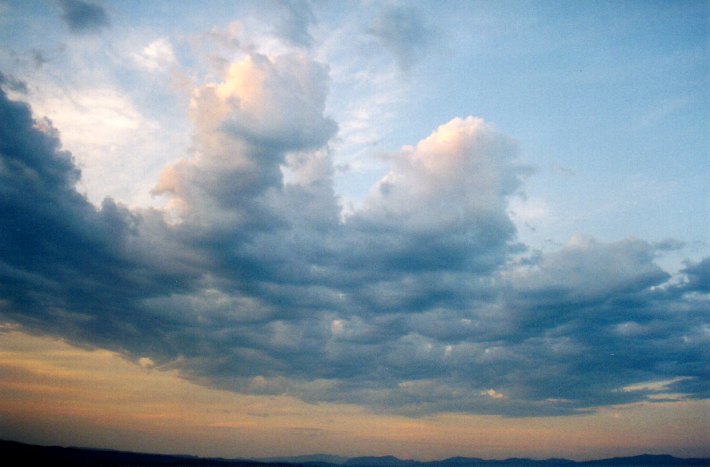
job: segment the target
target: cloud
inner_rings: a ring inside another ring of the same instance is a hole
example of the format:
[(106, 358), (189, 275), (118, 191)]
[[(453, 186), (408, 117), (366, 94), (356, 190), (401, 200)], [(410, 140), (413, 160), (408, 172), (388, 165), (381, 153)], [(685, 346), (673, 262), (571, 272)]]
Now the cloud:
[(521, 296), (528, 302), (534, 300), (536, 305), (544, 305), (566, 303), (577, 305), (601, 302), (611, 297), (637, 293), (664, 282), (671, 277), (654, 263), (653, 259), (657, 248), (645, 241), (630, 239), (610, 244), (603, 244), (589, 237), (579, 235), (572, 238), (565, 247), (556, 252), (545, 255), (536, 263), (511, 272), (510, 281)]
[(222, 80), (195, 88), (189, 105), (195, 133), (190, 154), (165, 168), (155, 190), (169, 200), (167, 211), (129, 209), (107, 198), (97, 209), (75, 190), (81, 174), (49, 121), (33, 119), (29, 107), (0, 94), (0, 182), (0, 311), (3, 321), (86, 345), (107, 348), (154, 369), (172, 369), (198, 383), (244, 393), (287, 394), (310, 402), (348, 402), (383, 411), (415, 415), (451, 411), (518, 416), (583, 414), (605, 405), (657, 399), (660, 387), (684, 398), (707, 398), (708, 320), (707, 259), (686, 265), (679, 278), (673, 278), (654, 261), (667, 244), (630, 239), (606, 243), (579, 235), (555, 252), (528, 252), (518, 242), (508, 205), (523, 183), (515, 142), (479, 118), (452, 118), (416, 144), (386, 156), (392, 169), (374, 185), (363, 205), (344, 217), (333, 187), (333, 167), (328, 146), (338, 127), (324, 112), (329, 82), (325, 67), (298, 53), (274, 57), (252, 54), (229, 66)]
[(380, 230), (387, 229), (394, 233), (406, 233), (409, 238), (392, 237), (392, 249), (417, 243), (425, 249), (420, 251), (401, 251), (402, 259), (407, 258), (416, 262), (441, 262), (440, 267), (450, 269), (460, 263), (463, 268), (472, 268), (477, 262), (480, 268), (489, 269), (502, 263), (507, 243), (514, 238), (514, 228), (506, 212), (507, 199), (519, 186), (521, 168), (515, 165), (516, 145), (481, 119), (469, 117), (465, 119), (456, 118), (443, 125), (414, 147), (405, 147), (400, 154), (393, 156), (394, 168), (378, 182), (365, 202), (363, 210), (352, 218), (351, 223), (369, 231), (373, 226)]
[(60, 6), (63, 12), (62, 18), (72, 32), (79, 33), (84, 33), (95, 32), (110, 25), (108, 16), (105, 10), (102, 6), (89, 2), (81, 0), (60, 0)]
[[(149, 317), (136, 315), (136, 301), (160, 290), (188, 288), (189, 273), (177, 255), (164, 256), (170, 247), (169, 235), (161, 234), (161, 246), (151, 245), (142, 236), (154, 230), (160, 231), (164, 228), (159, 216), (147, 211), (144, 215), (129, 211), (106, 198), (99, 211), (75, 190), (80, 174), (69, 152), (60, 150), (59, 135), (48, 120), (33, 120), (29, 108), (24, 104), (8, 100), (3, 91), (0, 102), (4, 123), (0, 136), (2, 191), (2, 236), (0, 240), (3, 252), (0, 264), (3, 297), (7, 299), (3, 312), (11, 319), (18, 318), (30, 329), (36, 329), (82, 342), (114, 348), (123, 348), (119, 340), (137, 338), (136, 323), (148, 326)], [(130, 309), (135, 320), (119, 318)]]
[(686, 275), (688, 279), (687, 287), (689, 290), (706, 293), (710, 292), (710, 258), (705, 258), (696, 263), (690, 263), (685, 267), (683, 271)]
[(0, 86), (4, 86), (12, 91), (21, 93), (26, 94), (28, 91), (27, 85), (23, 81), (19, 80), (12, 76), (10, 76), (0, 73)]
[(167, 71), (177, 63), (171, 43), (166, 38), (159, 38), (149, 44), (139, 53), (133, 54), (133, 59), (138, 66), (150, 72)]
[(296, 46), (308, 47), (312, 44), (313, 40), (308, 28), (315, 23), (316, 19), (309, 2), (301, 0), (292, 1), (276, 0), (276, 24), (274, 28), (273, 33), (277, 36)]
[(369, 30), (369, 32), (377, 38), (381, 45), (394, 55), (400, 68), (404, 71), (408, 71), (418, 60), (430, 44), (433, 32), (426, 24), (421, 15), (417, 10), (409, 6), (394, 6), (383, 9)]
[[(188, 216), (194, 221), (198, 218), (215, 220), (218, 216), (221, 223), (232, 228), (263, 225), (269, 222), (278, 222), (276, 211), (283, 195), (276, 190), (282, 185), (281, 167), (286, 164), (286, 154), (314, 150), (324, 145), (337, 129), (336, 123), (323, 115), (327, 88), (327, 76), (323, 67), (300, 56), (283, 56), (272, 59), (254, 53), (230, 67), (224, 82), (204, 85), (194, 91), (191, 102), (191, 115), (196, 128), (196, 151), (192, 159), (182, 161), (167, 168), (162, 174), (155, 191), (168, 196), (172, 205), (184, 216)], [(303, 162), (301, 170), (309, 165)]]

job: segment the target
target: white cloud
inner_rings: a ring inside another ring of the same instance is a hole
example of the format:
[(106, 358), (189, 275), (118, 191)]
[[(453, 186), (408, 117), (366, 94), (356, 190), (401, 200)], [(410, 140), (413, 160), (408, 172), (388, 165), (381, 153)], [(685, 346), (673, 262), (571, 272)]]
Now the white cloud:
[(139, 52), (132, 55), (133, 61), (140, 67), (152, 73), (168, 71), (177, 64), (177, 61), (171, 43), (165, 38), (159, 38), (145, 47)]
[(489, 389), (484, 391), (483, 392), (482, 390), (480, 394), (494, 399), (503, 399), (507, 397), (503, 394), (493, 389)]
[[(281, 56), (273, 59), (255, 53), (230, 66), (223, 82), (207, 84), (195, 90), (191, 102), (191, 115), (196, 129), (194, 158), (169, 166), (164, 170), (154, 192), (168, 195), (171, 203), (181, 214), (222, 218), (222, 223), (261, 222), (250, 209), (262, 202), (253, 200), (265, 194), (266, 189), (279, 187), (282, 182), (282, 166), (287, 163), (286, 153), (313, 150), (322, 147), (337, 130), (335, 122), (323, 115), (327, 88), (327, 76), (323, 67), (302, 55)], [(321, 157), (316, 153), (311, 162), (291, 158), (291, 168), (298, 172), (303, 181), (323, 173), (328, 174), (328, 162), (315, 162)]]
[(661, 392), (668, 391), (670, 386), (676, 383), (687, 380), (692, 379), (687, 377), (677, 377), (671, 379), (659, 381), (646, 382), (625, 386), (622, 390), (626, 392), (644, 391), (657, 392)]
[(468, 117), (464, 119), (456, 118), (438, 128), (429, 136), (418, 143), (416, 147), (406, 146), (393, 159), (394, 168), (379, 182), (366, 201), (363, 210), (367, 215), (385, 223), (396, 222), (405, 228), (442, 230), (461, 225), (485, 225), (491, 222), (508, 222), (506, 211), (507, 199), (519, 186), (518, 170), (515, 164), (516, 144), (479, 118)]

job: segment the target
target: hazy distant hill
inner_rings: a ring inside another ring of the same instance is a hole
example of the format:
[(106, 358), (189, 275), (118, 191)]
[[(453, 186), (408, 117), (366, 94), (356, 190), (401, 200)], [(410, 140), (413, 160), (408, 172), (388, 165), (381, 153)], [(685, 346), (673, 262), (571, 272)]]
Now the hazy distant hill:
[(536, 460), (524, 458), (513, 458), (502, 460), (487, 460), (476, 458), (455, 457), (443, 460), (426, 462), (421, 462), (410, 460), (401, 460), (391, 456), (379, 457), (360, 457), (350, 459), (344, 464), (349, 467), (483, 467), (504, 466), (508, 467), (543, 466), (595, 466), (624, 467), (655, 466), (710, 466), (710, 458), (696, 459), (682, 459), (667, 455), (641, 455), (639, 456), (606, 459), (582, 462), (577, 462), (572, 460), (555, 458), (542, 460)]
[(322, 454), (305, 456), (285, 457), (257, 460), (211, 458), (202, 458), (193, 456), (152, 454), (107, 450), (64, 447), (51, 447), (31, 445), (17, 442), (0, 440), (0, 458), (2, 465), (8, 467), (33, 464), (57, 466), (133, 466), (197, 466), (242, 467), (336, 467), (340, 466), (355, 467), (433, 467), (554, 466), (636, 467), (643, 466), (655, 467), (660, 466), (710, 466), (710, 458), (694, 459), (682, 459), (667, 455), (644, 455), (580, 462), (564, 459), (553, 459), (539, 460), (514, 458), (502, 460), (486, 460), (478, 458), (453, 457), (448, 459), (426, 462), (410, 460), (401, 460), (392, 456), (347, 458)]
[(340, 465), (344, 464), (348, 461), (348, 457), (324, 454), (314, 454), (312, 455), (306, 455), (286, 457), (275, 457), (254, 459), (260, 462), (266, 462), (271, 463), (276, 462), (294, 464), (294, 463), (301, 464), (307, 464), (311, 465), (316, 464), (329, 464)]
[(368, 467), (391, 466), (399, 466), (404, 467), (421, 465), (421, 462), (410, 460), (401, 460), (392, 456), (384, 456), (380, 457), (358, 457), (349, 459), (345, 464), (347, 466)]
[(684, 459), (678, 458), (668, 455), (640, 455), (638, 456), (606, 459), (583, 462), (578, 464), (585, 466), (613, 466), (617, 467), (632, 466), (636, 467), (641, 466), (666, 466), (689, 465), (710, 465), (710, 458), (698, 459)]

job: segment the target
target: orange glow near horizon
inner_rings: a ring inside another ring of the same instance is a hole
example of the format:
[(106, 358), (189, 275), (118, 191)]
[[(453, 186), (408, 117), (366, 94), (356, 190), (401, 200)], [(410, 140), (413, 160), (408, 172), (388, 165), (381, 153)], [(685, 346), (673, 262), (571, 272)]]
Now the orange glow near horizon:
[(197, 385), (181, 378), (175, 371), (161, 371), (134, 364), (109, 351), (80, 349), (55, 338), (31, 336), (14, 330), (0, 334), (0, 438), (42, 444), (75, 445), (152, 452), (179, 453), (227, 457), (261, 457), (325, 453), (347, 456), (385, 455), (426, 460), (458, 456), (497, 458), (520, 456), (537, 458), (558, 457), (585, 459), (645, 453), (668, 453), (685, 457), (707, 456), (700, 446), (706, 445), (710, 405), (709, 401), (684, 401), (630, 404), (600, 410), (596, 414), (582, 416), (511, 418), (450, 413), (416, 418), (374, 413), (350, 404), (309, 404), (288, 396), (262, 396), (244, 395)]

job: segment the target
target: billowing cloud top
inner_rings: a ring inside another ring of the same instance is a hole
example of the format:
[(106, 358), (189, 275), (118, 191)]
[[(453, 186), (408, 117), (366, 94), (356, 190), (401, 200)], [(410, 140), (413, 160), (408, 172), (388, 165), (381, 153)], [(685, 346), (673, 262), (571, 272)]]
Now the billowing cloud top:
[(654, 262), (659, 246), (633, 238), (609, 244), (578, 236), (556, 252), (525, 255), (508, 212), (508, 200), (520, 189), (525, 168), (518, 162), (516, 143), (478, 117), (454, 118), (417, 143), (387, 156), (391, 170), (375, 184), (361, 206), (344, 215), (332, 185), (333, 170), (328, 147), (339, 126), (324, 112), (328, 86), (327, 68), (299, 52), (270, 56), (253, 52), (231, 64), (222, 80), (195, 87), (189, 105), (195, 134), (189, 155), (165, 168), (154, 190), (168, 199), (166, 210), (131, 210), (107, 198), (97, 209), (75, 190), (81, 174), (49, 121), (34, 119), (28, 106), (0, 95), (0, 314), (29, 330), (114, 350), (137, 362), (151, 360), (159, 368), (177, 368), (186, 378), (239, 392), (291, 394), (308, 401), (342, 401), (408, 414), (454, 411), (514, 415), (575, 414), (604, 405), (650, 399), (662, 392), (677, 398), (708, 398), (708, 260), (690, 264), (674, 279)]

